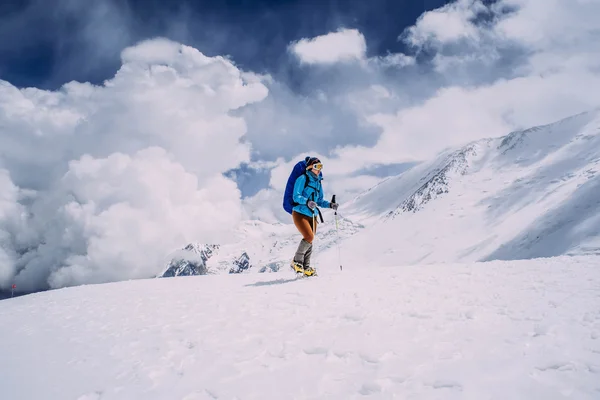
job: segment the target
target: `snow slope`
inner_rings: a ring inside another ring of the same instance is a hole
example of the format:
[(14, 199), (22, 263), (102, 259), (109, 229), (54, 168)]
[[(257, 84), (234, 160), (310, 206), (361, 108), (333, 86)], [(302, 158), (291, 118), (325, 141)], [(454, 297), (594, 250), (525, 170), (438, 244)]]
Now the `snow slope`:
[[(466, 262), (500, 259), (523, 259), (570, 254), (600, 254), (600, 114), (597, 110), (571, 117), (553, 124), (512, 133), (502, 138), (477, 141), (461, 149), (447, 151), (431, 162), (419, 165), (399, 176), (390, 178), (340, 208), (340, 214), (365, 224), (368, 228), (343, 243), (346, 259), (361, 265), (388, 265), (448, 262)], [(323, 259), (335, 264), (338, 255), (331, 251)]]
[[(502, 259), (506, 260), (581, 254), (600, 254), (600, 110), (593, 110), (552, 124), (515, 132), (500, 138), (477, 141), (462, 148), (448, 150), (432, 161), (420, 164), (397, 176), (387, 178), (348, 203), (342, 202), (337, 230), (332, 210), (324, 210), (325, 223), (319, 226), (312, 263), (319, 268), (337, 268), (339, 264), (359, 266), (363, 268), (380, 265), (405, 265), (450, 262), (469, 262)], [(228, 243), (218, 243), (218, 247), (200, 270), (210, 274), (236, 272), (274, 272), (288, 265), (294, 253), (300, 237), (293, 224), (271, 224), (260, 221), (244, 221), (237, 230), (235, 239)], [(181, 260), (177, 259), (170, 264), (182, 264)], [(212, 244), (194, 244), (201, 247)]]
[(67, 288), (0, 301), (1, 350), (0, 385), (4, 399), (85, 400), (144, 399), (198, 400), (203, 399), (447, 399), (567, 399), (590, 400), (600, 398), (600, 256), (586, 256), (533, 260), (370, 269), (368, 276), (352, 269), (324, 270), (318, 278), (294, 279), (287, 270), (268, 274), (242, 274), (142, 280)]

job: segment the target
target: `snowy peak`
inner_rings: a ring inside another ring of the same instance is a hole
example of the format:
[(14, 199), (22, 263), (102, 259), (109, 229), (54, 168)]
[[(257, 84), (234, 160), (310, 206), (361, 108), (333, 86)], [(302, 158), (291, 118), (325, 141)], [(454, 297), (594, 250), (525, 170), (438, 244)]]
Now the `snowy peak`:
[(204, 275), (208, 274), (207, 261), (219, 249), (219, 245), (205, 244), (207, 245), (195, 244), (189, 244), (176, 253), (173, 258), (168, 264), (164, 272), (159, 275), (159, 277), (168, 277), (185, 276)]
[(196, 244), (192, 243), (187, 245), (184, 249), (186, 251), (199, 256), (202, 261), (205, 262), (217, 251), (219, 250), (220, 246), (212, 244)]
[(426, 204), (441, 195), (449, 192), (450, 181), (453, 176), (458, 176), (466, 174), (470, 165), (470, 158), (477, 155), (476, 150), (476, 145), (470, 145), (443, 158), (441, 166), (434, 169), (422, 180), (426, 181), (395, 210), (391, 211), (388, 215), (391, 219), (401, 212), (416, 212), (423, 208)]
[(533, 132), (542, 128), (532, 128), (531, 130), (525, 131), (516, 131), (511, 133), (507, 135), (502, 139), (498, 149), (503, 151), (500, 154), (504, 155), (511, 150), (515, 149), (518, 146), (523, 143), (526, 137), (527, 132)]
[(554, 123), (513, 132), (500, 139), (497, 149), (497, 155), (505, 164), (530, 165), (541, 161), (545, 158), (570, 146), (577, 145), (590, 139), (597, 138), (600, 125), (600, 109), (565, 118)]
[(247, 253), (245, 251), (238, 259), (234, 260), (232, 268), (229, 271), (229, 273), (240, 273), (246, 271), (247, 271), (251, 268), (250, 259)]
[(195, 262), (187, 260), (181, 259), (171, 261), (164, 272), (159, 276), (163, 278), (181, 276), (185, 276), (206, 275), (207, 273), (206, 265), (203, 263)]

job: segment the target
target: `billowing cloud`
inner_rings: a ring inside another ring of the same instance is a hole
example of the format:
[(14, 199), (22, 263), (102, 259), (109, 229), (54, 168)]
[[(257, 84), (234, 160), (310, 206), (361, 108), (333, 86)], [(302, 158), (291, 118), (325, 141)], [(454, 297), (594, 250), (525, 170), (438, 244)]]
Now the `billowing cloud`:
[[(68, 248), (69, 254), (58, 269), (50, 271), (48, 282), (52, 288), (89, 282), (102, 282), (153, 275), (165, 265), (166, 253), (190, 242), (223, 242), (242, 216), (239, 192), (235, 183), (219, 175), (207, 179), (200, 188), (197, 176), (188, 172), (161, 148), (147, 148), (131, 156), (115, 153), (104, 159), (96, 159), (86, 156), (71, 162), (69, 171), (63, 178), (56, 194), (65, 201), (58, 209), (51, 228), (45, 235), (46, 246)], [(40, 251), (19, 274), (25, 278), (33, 274), (45, 279), (47, 273), (42, 267), (52, 265), (46, 257), (53, 254)], [(38, 281), (37, 277), (25, 281)]]
[(20, 230), (19, 221), (22, 212), (22, 208), (19, 203), (19, 190), (13, 183), (7, 170), (0, 168), (0, 288), (5, 288), (9, 286), (14, 275), (16, 267), (15, 265), (16, 257), (14, 249), (11, 245), (12, 241), (12, 233), (16, 230)]
[(313, 38), (309, 39), (302, 39), (290, 45), (290, 50), (298, 57), (301, 62), (309, 64), (331, 64), (341, 62), (364, 60), (366, 56), (366, 42), (362, 33), (355, 29), (340, 29), (340, 30)]
[[(0, 217), (0, 234), (3, 252), (0, 258), (0, 284), (3, 289), (13, 280), (24, 290), (152, 276), (160, 270), (169, 252), (191, 241), (223, 241), (242, 216), (240, 193), (235, 183), (222, 174), (250, 159), (251, 144), (243, 141), (247, 126), (242, 118), (229, 115), (236, 109), (264, 99), (269, 92), (256, 75), (241, 71), (223, 57), (207, 57), (194, 48), (159, 39), (143, 42), (122, 52), (123, 64), (115, 76), (101, 86), (72, 82), (55, 92), (35, 89), (18, 89), (6, 82), (0, 84), (0, 163), (3, 193)], [(25, 220), (18, 224), (14, 222), (18, 207), (24, 207)], [(25, 200), (16, 197), (20, 190), (28, 196)]]

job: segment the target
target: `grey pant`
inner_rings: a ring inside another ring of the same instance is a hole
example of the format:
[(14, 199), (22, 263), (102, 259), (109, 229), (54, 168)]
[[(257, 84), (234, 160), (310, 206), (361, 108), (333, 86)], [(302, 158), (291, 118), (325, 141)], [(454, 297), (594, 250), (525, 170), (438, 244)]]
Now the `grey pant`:
[(312, 253), (312, 243), (310, 243), (304, 239), (302, 239), (299, 244), (296, 252), (294, 257), (294, 261), (304, 266), (304, 268), (310, 266), (310, 260)]

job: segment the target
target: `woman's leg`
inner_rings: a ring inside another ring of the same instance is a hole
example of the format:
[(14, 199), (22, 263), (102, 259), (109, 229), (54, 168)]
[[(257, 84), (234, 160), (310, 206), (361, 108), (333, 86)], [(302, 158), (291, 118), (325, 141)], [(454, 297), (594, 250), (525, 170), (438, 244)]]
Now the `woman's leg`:
[(317, 226), (318, 222), (314, 216), (312, 219), (311, 217), (311, 228), (312, 238), (310, 244), (310, 246), (305, 253), (304, 257), (304, 261), (303, 264), (305, 269), (309, 267), (310, 267), (310, 261), (312, 253), (313, 246), (312, 241), (314, 240), (314, 236), (316, 235)]
[(304, 240), (311, 244), (314, 238), (314, 235), (312, 227), (312, 218), (294, 211), (292, 213), (294, 223), (298, 230), (302, 235)]
[(312, 230), (312, 219), (302, 214), (293, 211), (292, 214), (294, 223), (300, 233), (303, 237), (300, 242), (294, 257), (294, 262), (304, 267), (305, 263), (305, 257), (306, 253), (312, 249), (312, 242), (314, 238), (314, 234)]

